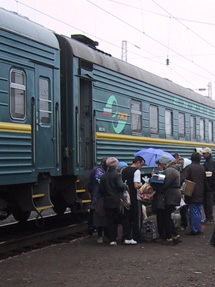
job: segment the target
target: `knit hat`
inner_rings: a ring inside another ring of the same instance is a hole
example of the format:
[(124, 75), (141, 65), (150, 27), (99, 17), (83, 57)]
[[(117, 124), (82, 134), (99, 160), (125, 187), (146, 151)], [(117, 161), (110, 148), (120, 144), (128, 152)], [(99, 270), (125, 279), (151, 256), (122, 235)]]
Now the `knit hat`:
[(116, 159), (118, 158), (113, 157), (109, 157), (106, 161), (107, 168), (108, 167), (113, 168), (117, 168), (119, 163), (120, 162)]
[(171, 162), (171, 160), (169, 156), (168, 155), (164, 155), (162, 156), (158, 159), (159, 160), (155, 162), (158, 164), (158, 163), (162, 164), (166, 164), (170, 162)]
[(212, 154), (212, 150), (208, 147), (207, 147), (203, 149), (202, 152), (203, 154), (206, 153)]
[(118, 167), (118, 171), (122, 170), (120, 169), (124, 167), (128, 167), (128, 164), (125, 162), (121, 161), (120, 163), (119, 161)]

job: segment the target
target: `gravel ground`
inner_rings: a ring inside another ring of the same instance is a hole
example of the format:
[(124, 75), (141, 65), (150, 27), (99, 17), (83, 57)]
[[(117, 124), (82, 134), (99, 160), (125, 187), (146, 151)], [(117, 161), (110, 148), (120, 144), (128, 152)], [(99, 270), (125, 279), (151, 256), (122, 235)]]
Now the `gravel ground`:
[(185, 234), (185, 231), (181, 231), (183, 242), (174, 246), (165, 246), (155, 242), (146, 242), (138, 244), (135, 246), (126, 246), (121, 242), (116, 246), (109, 246), (108, 241), (101, 244), (96, 244), (96, 236), (79, 239), (73, 242), (56, 245), (37, 250), (4, 260), (0, 262), (1, 278), (0, 283), (0, 287), (10, 286), (23, 287), (27, 286), (36, 287), (57, 287), (61, 286), (68, 287), (77, 287), (92, 286), (96, 287), (125, 286), (142, 286), (146, 287), (151, 286), (215, 286), (215, 248), (209, 244), (210, 239), (214, 228), (214, 224), (210, 224), (205, 227), (204, 234), (196, 236), (189, 236)]

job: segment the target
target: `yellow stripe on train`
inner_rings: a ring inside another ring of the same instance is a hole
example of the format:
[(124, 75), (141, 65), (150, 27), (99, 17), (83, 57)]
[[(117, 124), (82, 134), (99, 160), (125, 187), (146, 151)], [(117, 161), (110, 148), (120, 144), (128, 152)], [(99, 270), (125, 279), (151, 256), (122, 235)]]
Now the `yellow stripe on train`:
[(0, 131), (2, 132), (19, 133), (25, 133), (30, 134), (31, 132), (31, 125), (25, 124), (12, 123), (4, 122), (0, 122)]
[(96, 135), (96, 140), (116, 141), (132, 142), (141, 143), (159, 144), (168, 145), (190, 146), (197, 147), (202, 147), (206, 146), (208, 147), (215, 148), (215, 144), (211, 143), (200, 142), (188, 141), (175, 140), (159, 138), (154, 138), (137, 136), (123, 135), (117, 134), (105, 133), (97, 132)]

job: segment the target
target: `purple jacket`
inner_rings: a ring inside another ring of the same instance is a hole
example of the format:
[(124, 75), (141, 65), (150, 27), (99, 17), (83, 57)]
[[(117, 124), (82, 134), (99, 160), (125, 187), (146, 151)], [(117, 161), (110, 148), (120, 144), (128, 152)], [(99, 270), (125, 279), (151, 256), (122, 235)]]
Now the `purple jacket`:
[(95, 208), (95, 203), (97, 200), (97, 199), (101, 197), (100, 193), (99, 192), (99, 182), (101, 177), (105, 172), (105, 171), (101, 164), (96, 170), (95, 175), (95, 179), (93, 187), (92, 195), (92, 199), (90, 208), (93, 209)]

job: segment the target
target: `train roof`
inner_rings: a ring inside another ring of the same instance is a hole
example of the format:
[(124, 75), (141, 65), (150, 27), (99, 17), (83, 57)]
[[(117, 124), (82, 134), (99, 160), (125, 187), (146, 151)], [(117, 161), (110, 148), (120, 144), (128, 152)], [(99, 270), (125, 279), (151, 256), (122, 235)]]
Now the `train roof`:
[(13, 33), (17, 34), (35, 41), (41, 43), (41, 44), (49, 46), (56, 49), (59, 49), (59, 45), (56, 37), (52, 31), (32, 21), (25, 17), (23, 17), (14, 12), (11, 12), (6, 10), (2, 8), (0, 8), (0, 29), (2, 30), (9, 31)]
[(184, 97), (196, 102), (215, 108), (215, 101), (199, 94), (190, 89), (186, 88), (174, 83), (167, 79), (162, 78), (158, 76), (128, 63), (113, 57), (96, 49), (95, 47), (90, 47), (85, 44), (81, 42), (71, 38), (65, 37), (71, 46), (75, 56), (107, 68), (117, 72), (128, 76), (147, 83), (154, 86), (170, 92)]

